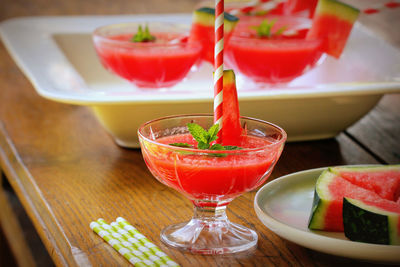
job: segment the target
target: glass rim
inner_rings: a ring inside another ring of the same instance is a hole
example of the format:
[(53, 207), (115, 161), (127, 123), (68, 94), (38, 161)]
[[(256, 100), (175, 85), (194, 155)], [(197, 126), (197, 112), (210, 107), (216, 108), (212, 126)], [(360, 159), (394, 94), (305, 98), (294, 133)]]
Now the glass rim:
[(140, 125), (137, 131), (138, 137), (143, 139), (153, 144), (174, 150), (177, 150), (189, 152), (193, 152), (196, 154), (234, 154), (250, 152), (259, 151), (271, 147), (277, 146), (283, 143), (287, 140), (287, 134), (284, 129), (277, 125), (263, 120), (244, 116), (240, 116), (240, 119), (243, 119), (256, 122), (265, 124), (277, 130), (281, 134), (281, 138), (270, 144), (258, 147), (252, 148), (246, 148), (238, 150), (219, 150), (201, 149), (182, 147), (175, 146), (158, 142), (147, 137), (142, 134), (142, 130), (147, 126), (153, 123), (167, 119), (181, 118), (186, 117), (209, 117), (213, 118), (214, 116), (213, 114), (199, 113), (194, 114), (185, 114), (165, 116), (148, 121)]
[[(130, 42), (119, 40), (109, 38), (109, 36), (113, 36), (114, 34), (107, 35), (102, 33), (103, 31), (116, 29), (114, 30), (122, 29), (140, 25), (150, 25), (164, 27), (164, 28), (169, 27), (177, 29), (179, 31), (175, 31), (180, 35), (177, 40), (182, 39), (188, 37), (190, 32), (190, 28), (184, 28), (188, 26), (186, 24), (169, 22), (126, 22), (110, 24), (104, 25), (96, 28), (92, 33), (92, 37), (99, 40), (99, 41), (117, 45), (122, 45), (136, 47), (182, 47), (182, 45), (186, 45), (190, 43), (184, 43), (179, 42), (173, 43), (165, 43), (143, 42)], [(197, 40), (193, 40), (190, 42), (191, 47), (201, 46), (201, 42)]]

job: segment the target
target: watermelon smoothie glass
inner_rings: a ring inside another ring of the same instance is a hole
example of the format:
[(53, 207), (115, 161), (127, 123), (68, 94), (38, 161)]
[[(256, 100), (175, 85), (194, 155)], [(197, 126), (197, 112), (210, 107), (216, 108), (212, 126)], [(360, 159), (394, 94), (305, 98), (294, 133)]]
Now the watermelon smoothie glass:
[(255, 119), (242, 117), (241, 122), (243, 133), (240, 144), (241, 150), (205, 150), (172, 146), (171, 143), (186, 143), (196, 146), (196, 143), (186, 127), (187, 123), (196, 123), (207, 129), (213, 125), (213, 115), (181, 115), (157, 119), (146, 123), (139, 128), (138, 133), (143, 156), (147, 166), (155, 178), (164, 184), (176, 190), (192, 201), (194, 205), (194, 215), (190, 221), (168, 226), (161, 232), (161, 240), (168, 245), (195, 253), (206, 254), (223, 254), (244, 251), (255, 247), (258, 239), (257, 234), (252, 230), (229, 221), (225, 212), (228, 204), (235, 198), (246, 192), (256, 188), (266, 181), (273, 169), (281, 154), (286, 138), (286, 132), (279, 127), (270, 123)]
[[(189, 29), (177, 24), (159, 23), (133, 23), (126, 23), (109, 25), (101, 27), (95, 30), (93, 34), (93, 41), (98, 57), (105, 68), (115, 74), (131, 82), (141, 88), (145, 89), (170, 87), (184, 79), (192, 67), (199, 59), (202, 47), (200, 42), (193, 41), (188, 42)], [(133, 42), (132, 39), (137, 32), (140, 24), (143, 28), (147, 25), (151, 34), (155, 37), (155, 41), (141, 42)]]
[[(227, 65), (255, 82), (271, 84), (289, 82), (303, 74), (311, 69), (316, 65), (323, 54), (322, 47), (322, 40), (318, 39), (306, 39), (307, 32), (311, 26), (311, 20), (303, 17), (283, 16), (278, 16), (256, 17), (242, 17), (235, 29), (226, 50), (226, 57)], [(260, 25), (265, 19), (275, 22), (271, 31), (273, 36), (269, 37), (260, 37), (253, 27)], [(286, 29), (281, 34), (275, 35), (273, 34), (283, 27)]]

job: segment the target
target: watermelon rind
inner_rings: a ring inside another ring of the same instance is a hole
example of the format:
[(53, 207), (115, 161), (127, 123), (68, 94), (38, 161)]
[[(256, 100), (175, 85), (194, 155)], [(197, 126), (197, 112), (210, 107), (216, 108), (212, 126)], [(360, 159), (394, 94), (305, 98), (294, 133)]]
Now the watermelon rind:
[(343, 218), (344, 232), (346, 237), (353, 241), (370, 243), (392, 245), (400, 245), (400, 234), (399, 226), (400, 222), (399, 220), (400, 214), (387, 211), (359, 200), (348, 198), (344, 198), (343, 203)]
[(314, 197), (310, 216), (308, 226), (309, 229), (318, 230), (325, 229), (325, 219), (330, 199), (330, 194), (328, 190), (327, 191), (328, 186), (331, 182), (337, 175), (331, 172), (329, 168), (324, 170), (318, 178), (316, 184), (314, 192)]
[(236, 79), (234, 71), (231, 69), (227, 69), (223, 71), (223, 83), (226, 84), (234, 84), (236, 83)]
[[(193, 22), (205, 26), (214, 26), (215, 24), (215, 8), (203, 7), (198, 9), (193, 12)], [(239, 20), (237, 17), (226, 12), (224, 12), (224, 32), (232, 32), (236, 25)]]
[(332, 15), (339, 18), (343, 20), (345, 20), (351, 23), (354, 23), (357, 19), (360, 11), (358, 9), (351, 6), (342, 2), (335, 0), (319, 0), (316, 9), (315, 14), (324, 15)]

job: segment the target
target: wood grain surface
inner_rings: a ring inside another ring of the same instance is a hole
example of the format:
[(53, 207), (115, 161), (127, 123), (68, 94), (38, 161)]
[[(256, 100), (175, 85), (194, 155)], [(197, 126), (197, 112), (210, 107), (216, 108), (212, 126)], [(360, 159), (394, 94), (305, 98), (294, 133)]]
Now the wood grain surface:
[[(86, 107), (56, 103), (40, 97), (12, 59), (2, 43), (0, 46), (0, 166), (33, 223), (56, 266), (129, 266), (128, 262), (90, 230), (89, 225), (91, 221), (101, 217), (110, 222), (119, 216), (124, 217), (182, 266), (376, 266), (371, 264), (324, 254), (307, 249), (280, 238), (267, 228), (257, 219), (253, 206), (255, 191), (247, 193), (233, 201), (228, 208), (228, 215), (232, 221), (254, 228), (259, 235), (258, 249), (252, 252), (226, 256), (204, 256), (187, 253), (164, 246), (159, 239), (160, 230), (167, 225), (189, 219), (192, 213), (191, 203), (178, 193), (156, 181), (147, 170), (139, 150), (121, 148), (117, 146)], [(318, 141), (288, 143), (270, 179), (301, 170), (333, 165), (379, 163), (400, 163), (400, 124), (399, 95), (386, 95), (367, 116), (335, 138)], [(130, 0), (96, 1), (2, 0), (0, 11), (0, 21), (15, 17), (46, 15), (92, 15), (191, 12), (198, 2), (191, 0)], [(391, 17), (395, 18), (400, 13), (394, 10), (372, 18), (383, 25), (373, 29), (400, 49), (398, 32), (387, 26), (391, 24)], [(351, 0), (355, 6), (364, 0)], [(363, 22), (368, 23), (369, 19), (365, 18)]]

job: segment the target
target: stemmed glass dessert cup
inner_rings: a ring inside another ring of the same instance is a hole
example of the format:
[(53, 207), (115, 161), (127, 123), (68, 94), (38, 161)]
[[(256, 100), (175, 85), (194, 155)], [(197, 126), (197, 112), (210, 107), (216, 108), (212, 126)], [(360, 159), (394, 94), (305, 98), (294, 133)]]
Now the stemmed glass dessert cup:
[[(171, 87), (184, 79), (195, 64), (199, 62), (202, 46), (200, 41), (192, 40), (188, 39), (190, 29), (184, 25), (171, 23), (145, 22), (141, 23), (137, 22), (124, 23), (107, 25), (95, 29), (92, 36), (95, 49), (102, 64), (109, 71), (124, 79), (129, 81), (141, 89), (158, 89)], [(148, 27), (151, 36), (155, 39), (142, 42), (134, 42), (134, 36), (138, 33), (139, 25), (144, 33)]]
[(240, 144), (241, 150), (204, 150), (188, 147), (179, 147), (170, 144), (175, 143), (185, 143), (197, 145), (187, 129), (187, 123), (196, 123), (208, 130), (213, 124), (213, 115), (178, 115), (176, 116), (164, 117), (147, 122), (138, 129), (138, 133), (143, 157), (147, 166), (155, 178), (164, 184), (176, 190), (192, 201), (194, 208), (194, 215), (189, 221), (168, 226), (161, 231), (161, 240), (168, 245), (194, 253), (207, 254), (223, 254), (240, 252), (255, 248), (257, 244), (258, 237), (255, 231), (229, 221), (226, 214), (227, 205), (234, 199), (242, 194), (258, 187), (269, 177), (282, 152), (287, 135), (283, 129), (271, 123), (251, 118), (241, 117), (241, 123), (243, 130)]

